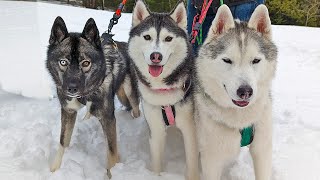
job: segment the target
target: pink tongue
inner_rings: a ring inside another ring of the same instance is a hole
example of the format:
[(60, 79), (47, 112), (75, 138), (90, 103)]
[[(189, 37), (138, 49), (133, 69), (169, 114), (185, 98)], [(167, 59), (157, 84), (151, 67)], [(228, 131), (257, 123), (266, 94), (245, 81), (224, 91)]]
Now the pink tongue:
[(151, 65), (149, 65), (149, 72), (153, 77), (157, 77), (161, 74), (163, 70), (163, 66)]

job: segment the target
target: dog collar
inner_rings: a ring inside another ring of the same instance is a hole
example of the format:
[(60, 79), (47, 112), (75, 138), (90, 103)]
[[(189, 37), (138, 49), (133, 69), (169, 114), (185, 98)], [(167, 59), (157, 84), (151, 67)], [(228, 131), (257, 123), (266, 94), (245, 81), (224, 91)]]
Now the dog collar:
[(179, 88), (160, 88), (158, 89), (151, 89), (151, 90), (156, 92), (159, 93), (164, 93), (174, 91), (178, 89)]
[(250, 126), (245, 128), (241, 130), (240, 129), (241, 139), (241, 147), (243, 147), (247, 146), (251, 144), (254, 138), (254, 134), (255, 130), (254, 125), (252, 125)]
[[(181, 89), (185, 92), (185, 94), (184, 98), (191, 92), (189, 91), (191, 87), (191, 78), (188, 78), (185, 82), (181, 88)], [(149, 88), (150, 89), (153, 91), (160, 93), (162, 93), (174, 91), (180, 89), (180, 88), (176, 87), (172, 87), (174, 88), (161, 88), (157, 89)]]

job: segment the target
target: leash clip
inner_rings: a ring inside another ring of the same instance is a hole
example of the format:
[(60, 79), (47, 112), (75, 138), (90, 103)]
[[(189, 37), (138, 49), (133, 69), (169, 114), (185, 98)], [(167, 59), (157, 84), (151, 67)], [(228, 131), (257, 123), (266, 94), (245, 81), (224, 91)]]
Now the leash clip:
[(193, 28), (194, 31), (199, 31), (201, 26), (201, 23), (197, 22), (196, 22), (194, 26), (194, 30)]
[(113, 47), (117, 49), (117, 45), (113, 39), (114, 34), (110, 34), (109, 32), (107, 33), (103, 33), (101, 36), (101, 43), (102, 47), (106, 45), (113, 45)]

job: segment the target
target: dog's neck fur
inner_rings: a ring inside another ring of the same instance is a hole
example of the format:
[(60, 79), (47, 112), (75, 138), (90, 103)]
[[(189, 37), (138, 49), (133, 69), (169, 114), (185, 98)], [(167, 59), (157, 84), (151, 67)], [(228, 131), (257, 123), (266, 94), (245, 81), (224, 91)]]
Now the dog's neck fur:
[(241, 109), (237, 108), (233, 108), (229, 107), (230, 108), (223, 107), (216, 102), (214, 98), (208, 94), (200, 83), (196, 86), (197, 92), (196, 98), (198, 98), (204, 101), (205, 106), (197, 107), (195, 108), (201, 108), (203, 113), (205, 110), (209, 116), (214, 118), (209, 118), (217, 122), (223, 124), (230, 128), (242, 129), (251, 125), (258, 121), (264, 116), (267, 111), (271, 110), (271, 103), (267, 103), (271, 101), (270, 92), (262, 92), (258, 99), (256, 99), (254, 103), (247, 107)]

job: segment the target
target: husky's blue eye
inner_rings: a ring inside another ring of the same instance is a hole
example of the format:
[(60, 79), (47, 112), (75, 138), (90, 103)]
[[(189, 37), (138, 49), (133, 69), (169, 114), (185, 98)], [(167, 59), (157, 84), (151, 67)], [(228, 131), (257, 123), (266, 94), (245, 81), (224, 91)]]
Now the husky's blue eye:
[(59, 62), (61, 66), (67, 66), (68, 64), (69, 63), (65, 60), (60, 60)]
[(252, 64), (256, 64), (260, 62), (262, 60), (258, 59), (254, 59), (252, 62)]
[(143, 36), (145, 40), (149, 41), (150, 39), (151, 41), (151, 36), (150, 35), (147, 35)]
[(165, 38), (166, 43), (167, 42), (171, 42), (173, 38), (174, 37), (168, 36)]
[(224, 58), (222, 59), (225, 63), (232, 64), (232, 61), (228, 58)]

